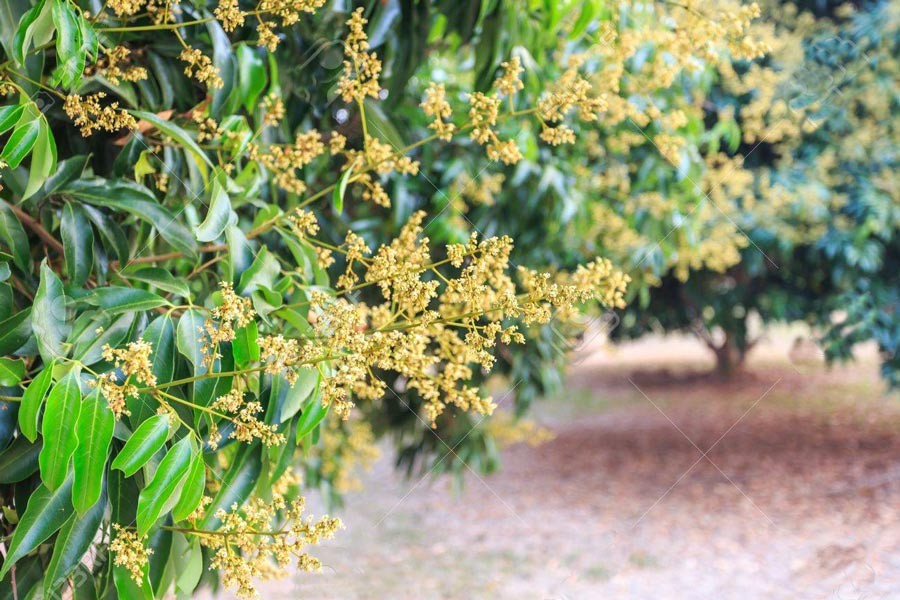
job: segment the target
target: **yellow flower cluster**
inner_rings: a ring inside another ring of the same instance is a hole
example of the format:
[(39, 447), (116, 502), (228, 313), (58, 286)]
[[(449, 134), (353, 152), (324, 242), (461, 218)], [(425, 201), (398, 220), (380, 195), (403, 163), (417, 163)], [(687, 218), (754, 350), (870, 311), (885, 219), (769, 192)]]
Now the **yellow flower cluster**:
[(254, 143), (249, 145), (248, 150), (250, 158), (257, 161), (270, 172), (278, 186), (289, 193), (300, 194), (306, 192), (306, 185), (297, 172), (325, 152), (326, 147), (323, 142), (321, 134), (314, 129), (296, 135), (293, 145), (283, 145), (271, 144), (264, 149)]
[(118, 45), (111, 48), (104, 48), (102, 57), (97, 62), (90, 71), (94, 71), (116, 85), (123, 81), (134, 82), (147, 79), (147, 68), (131, 65), (131, 50), (124, 46)]
[(157, 380), (152, 371), (152, 363), (150, 359), (152, 347), (149, 342), (141, 340), (134, 342), (129, 342), (125, 348), (113, 349), (107, 344), (102, 347), (102, 358), (111, 363), (124, 374), (126, 381), (122, 384), (117, 383), (115, 373), (111, 372), (98, 375), (90, 384), (99, 387), (101, 395), (105, 398), (110, 408), (119, 419), (122, 415), (130, 415), (126, 402), (128, 397), (138, 397), (138, 390), (131, 382), (143, 383), (148, 386), (156, 386)]
[(80, 128), (81, 136), (88, 137), (98, 130), (115, 131), (125, 128), (134, 129), (137, 125), (136, 120), (123, 109), (120, 109), (117, 101), (105, 106), (99, 102), (107, 96), (104, 92), (98, 92), (87, 96), (82, 96), (75, 94), (71, 94), (66, 97), (63, 108), (66, 113), (76, 126)]
[(287, 500), (285, 492), (296, 480), (290, 473), (274, 484), (270, 503), (256, 497), (241, 508), (236, 503), (227, 511), (219, 509), (214, 516), (222, 522), (220, 528), (201, 538), (201, 543), (211, 550), (210, 568), (221, 572), (223, 586), (234, 590), (239, 598), (246, 600), (260, 598), (253, 579), (269, 579), (283, 576), (283, 570), (293, 562), (303, 571), (319, 571), (322, 564), (306, 552), (306, 548), (331, 538), (343, 525), (339, 519), (326, 517), (315, 520), (309, 517), (304, 518), (305, 503), (302, 497), (292, 501)]
[(362, 102), (366, 96), (377, 98), (381, 89), (379, 79), (382, 68), (382, 64), (375, 54), (369, 51), (369, 41), (364, 29), (367, 20), (363, 17), (364, 9), (359, 7), (352, 14), (347, 23), (350, 31), (345, 41), (345, 59), (343, 65), (343, 74), (338, 83), (338, 90), (344, 102)]
[[(258, 415), (264, 411), (262, 404), (257, 401), (245, 402), (241, 391), (235, 388), (226, 394), (217, 398), (211, 406), (212, 409), (230, 413), (229, 417), (235, 427), (230, 436), (238, 441), (249, 443), (258, 438), (263, 445), (270, 446), (283, 444), (286, 440), (284, 435), (277, 432), (277, 426), (266, 424), (259, 420)], [(210, 435), (210, 446), (215, 448), (220, 440), (217, 428), (214, 423), (211, 427), (214, 433)]]
[(206, 337), (202, 348), (207, 364), (211, 364), (220, 356), (218, 352), (219, 343), (229, 342), (235, 339), (236, 334), (235, 327), (243, 327), (252, 321), (256, 314), (250, 299), (236, 294), (230, 282), (220, 282), (221, 303), (211, 310), (211, 318), (206, 321), (203, 328), (199, 333)]
[(215, 89), (222, 88), (224, 83), (219, 74), (218, 68), (214, 66), (211, 58), (203, 53), (198, 49), (186, 46), (179, 55), (179, 59), (187, 64), (184, 70), (185, 75), (193, 78), (207, 86), (210, 89)]
[[(257, 33), (259, 37), (258, 45), (264, 47), (270, 52), (274, 52), (280, 41), (274, 30), (275, 26), (272, 22), (265, 19), (266, 14), (279, 18), (283, 27), (290, 27), (299, 21), (301, 13), (313, 14), (325, 4), (325, 0), (260, 0), (254, 15), (258, 18)], [(220, 3), (221, 17), (217, 12), (217, 17), (223, 21), (223, 27), (227, 24), (233, 27), (242, 24), (246, 15), (238, 9), (236, 0), (224, 0)]]
[[(313, 329), (312, 337), (289, 338), (280, 334), (260, 338), (261, 357), (268, 373), (283, 373), (291, 380), (296, 366), (326, 363), (322, 403), (331, 404), (337, 414), (347, 415), (354, 397), (373, 400), (383, 396), (387, 386), (375, 370), (399, 373), (409, 389), (416, 389), (425, 404), (422, 410), (433, 424), (448, 405), (485, 414), (492, 412), (494, 404), (466, 382), (473, 377), (473, 364), (489, 370), (494, 362), (492, 351), (497, 342), (522, 343), (524, 338), (513, 321), (520, 320), (525, 324), (546, 323), (554, 314), (569, 315), (579, 303), (595, 298), (610, 306), (621, 306), (628, 278), (602, 259), (551, 279), (550, 275), (521, 270), (523, 293), (517, 294), (517, 285), (507, 272), (512, 243), (508, 236), (479, 241), (475, 235), (468, 243), (447, 247), (447, 260), (433, 261), (426, 236), (422, 236), (425, 213), (415, 213), (392, 242), (371, 253), (360, 236), (350, 233), (339, 251), (345, 254), (347, 267), (338, 283), (341, 289), (350, 290), (360, 285), (377, 286), (384, 302), (374, 305), (357, 304), (317, 291), (311, 293), (309, 319)], [(458, 271), (454, 274), (438, 267), (447, 263)]]
[(455, 125), (448, 121), (452, 115), (452, 109), (446, 98), (446, 90), (444, 84), (439, 84), (431, 82), (425, 92), (426, 96), (424, 101), (420, 105), (426, 115), (434, 118), (429, 128), (434, 130), (439, 139), (449, 141), (456, 129)]
[(117, 523), (112, 523), (116, 534), (109, 546), (109, 550), (113, 555), (113, 563), (117, 566), (124, 567), (129, 573), (131, 577), (138, 585), (142, 584), (145, 569), (153, 550), (145, 546), (147, 536), (140, 537), (134, 532), (128, 530)]

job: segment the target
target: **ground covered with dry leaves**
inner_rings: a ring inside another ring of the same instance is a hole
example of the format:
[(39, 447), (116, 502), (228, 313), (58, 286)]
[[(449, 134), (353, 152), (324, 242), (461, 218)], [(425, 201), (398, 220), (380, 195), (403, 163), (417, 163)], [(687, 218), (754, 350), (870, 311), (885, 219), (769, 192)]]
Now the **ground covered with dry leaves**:
[(389, 454), (365, 478), (365, 493), (349, 496), (341, 515), (348, 529), (317, 552), (327, 567), (319, 576), (304, 575), (266, 586), (264, 598), (514, 598), (693, 599), (900, 598), (900, 396), (886, 395), (878, 378), (876, 357), (866, 350), (854, 365), (826, 370), (810, 349), (791, 350), (791, 337), (781, 333), (755, 351), (747, 372), (726, 383), (704, 375), (711, 363), (701, 347), (686, 339), (649, 340), (614, 350), (591, 348), (576, 355), (566, 396), (539, 406), (538, 420), (555, 432), (555, 439), (537, 447), (519, 444), (505, 448), (502, 472), (481, 479), (470, 473), (462, 494), (454, 495), (447, 480), (406, 480), (393, 472)]

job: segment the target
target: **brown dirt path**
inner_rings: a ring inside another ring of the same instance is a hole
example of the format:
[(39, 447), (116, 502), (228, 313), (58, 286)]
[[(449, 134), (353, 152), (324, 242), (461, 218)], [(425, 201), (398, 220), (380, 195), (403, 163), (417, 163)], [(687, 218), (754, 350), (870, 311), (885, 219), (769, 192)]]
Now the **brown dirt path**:
[(594, 351), (574, 368), (564, 400), (543, 403), (537, 415), (556, 432), (556, 439), (536, 448), (521, 443), (504, 450), (503, 470), (482, 480), (470, 475), (462, 495), (452, 495), (447, 481), (406, 481), (394, 473), (386, 456), (365, 479), (366, 492), (350, 497), (343, 514), (348, 530), (316, 553), (327, 566), (325, 572), (266, 585), (263, 598), (402, 598), (737, 599), (900, 598), (900, 398), (884, 396), (870, 352), (852, 366), (826, 371), (815, 360), (787, 361), (784, 340), (759, 349), (748, 373), (727, 384), (703, 376), (708, 360), (700, 347), (686, 340), (654, 340), (612, 352)]

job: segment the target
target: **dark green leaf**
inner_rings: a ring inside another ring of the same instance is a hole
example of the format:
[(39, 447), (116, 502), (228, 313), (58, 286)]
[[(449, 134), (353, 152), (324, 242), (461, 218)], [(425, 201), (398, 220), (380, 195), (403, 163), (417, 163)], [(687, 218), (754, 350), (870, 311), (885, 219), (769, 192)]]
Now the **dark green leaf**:
[(38, 457), (41, 447), (41, 442), (33, 443), (23, 437), (17, 437), (9, 447), (0, 454), (0, 484), (16, 483), (29, 477), (38, 470)]
[(164, 445), (169, 433), (169, 418), (164, 415), (155, 415), (142, 423), (134, 432), (112, 462), (111, 468), (122, 470), (126, 476), (131, 476), (145, 464), (149, 461), (152, 456)]
[(24, 379), (25, 371), (25, 362), (21, 359), (13, 359), (4, 357), (0, 357), (0, 386), (15, 386)]
[(190, 468), (191, 458), (190, 437), (185, 437), (171, 448), (161, 461), (151, 482), (141, 491), (138, 503), (137, 516), (137, 532), (139, 536), (146, 535), (161, 515), (170, 510), (178, 500), (178, 491), (181, 487)]
[(70, 460), (77, 444), (74, 426), (78, 418), (81, 401), (80, 382), (79, 373), (74, 368), (60, 380), (50, 391), (47, 397), (42, 429), (44, 443), (39, 459), (42, 482), (51, 490), (57, 489), (66, 479)]
[(58, 277), (50, 268), (46, 259), (42, 263), (40, 269), (40, 283), (34, 299), (33, 310), (31, 316), (32, 328), (34, 332), (39, 351), (46, 364), (53, 360), (65, 356), (63, 343), (68, 334), (69, 327), (66, 321), (66, 302), (62, 284)]
[(106, 402), (97, 389), (83, 401), (75, 428), (77, 443), (73, 458), (74, 473), (73, 492), (73, 506), (79, 514), (83, 514), (96, 504), (101, 495), (104, 474), (116, 419)]
[(94, 503), (93, 508), (84, 515), (72, 514), (62, 526), (54, 543), (53, 553), (44, 578), (44, 597), (52, 597), (51, 593), (59, 590), (66, 583), (69, 576), (80, 563), (82, 559), (90, 549), (104, 516), (106, 505), (105, 497), (102, 501)]
[(67, 274), (71, 285), (80, 286), (88, 279), (93, 265), (93, 230), (84, 210), (77, 204), (69, 202), (63, 206), (60, 232), (63, 243)]
[(206, 468), (202, 453), (197, 449), (192, 448), (193, 452), (190, 468), (181, 491), (179, 499), (177, 503), (172, 510), (172, 518), (177, 522), (186, 519), (200, 504), (206, 488)]
[(143, 311), (170, 304), (166, 299), (152, 292), (135, 288), (111, 286), (96, 289), (82, 299), (86, 302), (99, 307), (111, 314), (133, 311)]
[(18, 417), (20, 430), (25, 437), (33, 442), (37, 437), (39, 415), (41, 407), (52, 380), (52, 373), (53, 363), (44, 366), (41, 371), (30, 383), (23, 394)]
[(144, 282), (161, 290), (186, 298), (190, 297), (190, 290), (185, 280), (174, 277), (170, 272), (164, 269), (156, 267), (147, 267), (136, 271), (123, 273), (123, 276), (131, 280)]
[(30, 243), (22, 225), (8, 204), (4, 201), (0, 199), (0, 238), (7, 246), (13, 254), (15, 264), (24, 271), (29, 271), (31, 262), (30, 249)]
[(232, 350), (234, 357), (236, 367), (243, 368), (260, 360), (260, 351), (258, 343), (258, 327), (255, 321), (251, 321), (245, 326), (236, 330), (235, 338), (232, 342)]
[(160, 205), (148, 188), (134, 182), (123, 180), (108, 180), (97, 178), (93, 179), (72, 181), (64, 186), (58, 193), (70, 195), (88, 204), (107, 207), (132, 214), (152, 224), (163, 238), (178, 250), (192, 257), (196, 255), (196, 243), (190, 230), (183, 224), (166, 208)]
[(33, 550), (58, 530), (73, 513), (73, 508), (71, 504), (71, 491), (72, 481), (70, 477), (59, 487), (54, 492), (42, 485), (30, 496), (25, 511), (16, 527), (3, 565), (0, 569), (0, 579), (4, 576), (18, 560)]
[(16, 168), (33, 148), (38, 138), (38, 134), (40, 130), (40, 121), (36, 119), (17, 126), (5, 145), (0, 158), (6, 161), (10, 168)]
[(31, 310), (32, 309), (28, 308), (15, 314), (0, 322), (0, 354), (10, 354), (22, 347), (32, 335)]

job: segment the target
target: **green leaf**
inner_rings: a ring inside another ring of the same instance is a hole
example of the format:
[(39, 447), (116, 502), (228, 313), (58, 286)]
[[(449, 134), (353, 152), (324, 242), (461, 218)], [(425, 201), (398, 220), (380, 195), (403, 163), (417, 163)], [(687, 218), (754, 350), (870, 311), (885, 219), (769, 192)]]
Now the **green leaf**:
[(299, 418), (297, 424), (297, 437), (298, 441), (311, 432), (320, 424), (327, 414), (328, 405), (323, 403), (319, 394), (314, 394), (308, 401)]
[(81, 299), (87, 303), (101, 308), (111, 314), (116, 314), (133, 311), (143, 311), (170, 304), (166, 299), (150, 291), (126, 287), (111, 286), (98, 288)]
[(206, 174), (206, 167), (212, 167), (213, 163), (185, 130), (170, 121), (165, 120), (153, 113), (141, 111), (137, 111), (131, 110), (130, 113), (136, 118), (145, 121), (149, 123), (174, 140), (187, 151), (194, 155), (197, 164)]
[(7, 203), (4, 201), (0, 200), (0, 238), (9, 248), (13, 255), (15, 264), (24, 271), (30, 271), (31, 258), (30, 251), (30, 243), (22, 225), (18, 218)]
[(17, 483), (24, 480), (38, 471), (38, 456), (42, 446), (40, 442), (34, 443), (30, 442), (24, 437), (17, 437), (12, 444), (0, 454), (0, 483), (4, 484)]
[(0, 107), (0, 133), (4, 133), (13, 127), (20, 119), (25, 109), (25, 104), (15, 104), (17, 105), (12, 105)]
[(54, 359), (66, 356), (63, 343), (68, 334), (69, 327), (66, 321), (66, 302), (62, 284), (45, 259), (41, 264), (40, 271), (40, 283), (34, 299), (31, 321), (39, 352), (45, 363), (49, 363)]
[(295, 383), (287, 389), (283, 406), (280, 414), (278, 418), (278, 423), (283, 423), (295, 415), (300, 409), (303, 404), (315, 390), (319, 381), (319, 373), (317, 369), (313, 368), (298, 368), (296, 370), (298, 377)]
[(219, 238), (228, 226), (237, 224), (237, 214), (232, 210), (230, 198), (224, 189), (216, 179), (212, 184), (211, 196), (207, 214), (203, 222), (195, 228), (196, 238), (202, 242), (210, 242)]
[[(86, 365), (92, 365), (102, 360), (103, 346), (108, 345), (114, 348), (120, 345), (128, 337), (135, 320), (135, 313), (126, 313), (116, 317), (111, 314), (97, 314), (84, 331), (71, 333), (73, 347), (71, 356)], [(103, 326), (103, 331), (97, 335), (96, 330), (98, 326)]]
[(337, 184), (334, 189), (332, 196), (332, 199), (335, 210), (340, 214), (343, 210), (345, 192), (353, 171), (356, 165), (356, 161), (354, 161), (343, 173), (339, 179)]
[(221, 482), (221, 486), (213, 501), (206, 510), (205, 517), (200, 526), (204, 529), (216, 529), (222, 522), (214, 515), (220, 508), (227, 511), (235, 502), (242, 505), (250, 495), (261, 473), (261, 452), (258, 444), (240, 446), (234, 457), (233, 461)]
[(32, 551), (60, 528), (73, 513), (71, 501), (71, 490), (72, 482), (70, 477), (53, 492), (44, 485), (39, 486), (29, 498), (25, 511), (15, 529), (3, 565), (0, 569), (1, 580), (18, 560)]
[(191, 295), (190, 290), (185, 280), (177, 278), (168, 271), (164, 269), (156, 267), (147, 267), (136, 271), (123, 273), (122, 275), (130, 280), (145, 282), (156, 288), (188, 299)]
[(63, 208), (61, 222), (61, 236), (64, 248), (64, 252), (67, 274), (71, 285), (80, 286), (88, 279), (93, 265), (93, 230), (84, 210), (77, 204), (68, 201)]
[(26, 389), (22, 397), (18, 417), (20, 430), (27, 439), (34, 442), (37, 436), (39, 416), (41, 407), (52, 380), (52, 373), (53, 363), (44, 366), (40, 373), (33, 379)]
[(245, 326), (237, 329), (235, 333), (235, 338), (232, 342), (232, 350), (236, 367), (243, 368), (252, 363), (259, 361), (260, 357), (260, 351), (258, 343), (258, 327), (255, 321), (251, 321)]
[(15, 386), (24, 379), (25, 371), (25, 364), (23, 359), (13, 359), (4, 357), (0, 357), (0, 386)]
[(55, 171), (57, 160), (57, 150), (54, 137), (45, 117), (41, 116), (39, 120), (39, 134), (33, 149), (27, 184), (22, 194), (22, 200), (28, 199), (41, 189), (51, 172)]
[(34, 146), (37, 140), (40, 129), (40, 121), (36, 119), (17, 126), (5, 145), (0, 157), (7, 162), (9, 168), (17, 168)]
[(199, 449), (195, 450), (192, 449), (193, 453), (191, 460), (191, 464), (180, 495), (178, 502), (172, 510), (172, 518), (177, 522), (186, 519), (200, 504), (206, 488), (206, 466), (202, 454)]
[(44, 578), (44, 598), (57, 597), (51, 593), (60, 589), (68, 580), (69, 575), (77, 568), (85, 554), (90, 550), (96, 534), (102, 522), (106, 506), (105, 498), (100, 502), (96, 502), (91, 509), (84, 515), (72, 514), (62, 526), (53, 544), (53, 553)]
[(35, 45), (41, 45), (50, 40), (53, 32), (53, 26), (51, 10), (51, 5), (44, 0), (38, 0), (34, 7), (22, 16), (14, 37), (14, 57), (18, 64), (24, 65), (26, 53), (30, 48), (33, 40)]
[(74, 85), (80, 78), (84, 69), (86, 57), (86, 52), (83, 46), (83, 31), (80, 25), (79, 18), (66, 0), (53, 0), (52, 19), (57, 30), (56, 41), (57, 58), (58, 65), (54, 72), (54, 80), (59, 82), (63, 87), (68, 88)]
[(149, 189), (137, 183), (125, 180), (109, 180), (95, 178), (75, 180), (63, 186), (59, 193), (69, 195), (88, 204), (112, 208), (118, 211), (130, 213), (154, 226), (162, 237), (175, 248), (190, 257), (196, 257), (196, 243), (190, 230), (169, 210), (159, 204)]
[(245, 43), (238, 45), (236, 52), (238, 63), (238, 78), (241, 100), (248, 113), (252, 114), (257, 105), (257, 100), (261, 92), (265, 89), (267, 82), (267, 69), (259, 52)]
[(101, 495), (105, 468), (115, 425), (115, 418), (106, 401), (100, 394), (99, 390), (95, 390), (83, 401), (75, 428), (77, 443), (73, 458), (74, 471), (73, 494), (73, 506), (79, 514), (83, 514), (96, 504)]
[(47, 397), (46, 407), (42, 424), (42, 433), (44, 444), (39, 457), (41, 479), (48, 489), (55, 490), (66, 480), (69, 464), (77, 443), (74, 426), (77, 421), (81, 402), (80, 377), (77, 369), (73, 369), (53, 387)]
[(32, 324), (30, 318), (31, 312), (31, 308), (27, 308), (19, 312), (0, 322), (0, 354), (10, 354), (22, 347), (32, 335)]
[(182, 485), (191, 465), (191, 454), (190, 437), (185, 437), (172, 447), (163, 458), (150, 483), (141, 491), (138, 502), (137, 515), (137, 535), (142, 536), (148, 532), (162, 514), (169, 511), (178, 500), (178, 490)]
[(251, 266), (242, 274), (238, 288), (239, 293), (244, 294), (249, 294), (259, 287), (272, 288), (275, 280), (281, 272), (281, 266), (277, 258), (271, 254), (264, 245), (259, 251)]
[(130, 477), (146, 464), (155, 453), (164, 445), (169, 433), (169, 418), (165, 415), (154, 415), (142, 423), (134, 432), (112, 462), (111, 468), (123, 471), (125, 475)]

